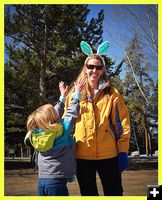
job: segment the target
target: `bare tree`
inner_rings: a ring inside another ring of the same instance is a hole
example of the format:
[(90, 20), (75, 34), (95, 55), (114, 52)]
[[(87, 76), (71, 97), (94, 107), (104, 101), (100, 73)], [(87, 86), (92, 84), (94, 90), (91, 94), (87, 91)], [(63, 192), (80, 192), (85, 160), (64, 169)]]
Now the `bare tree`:
[[(126, 47), (128, 42), (131, 38), (132, 35), (136, 34), (140, 40), (142, 46), (145, 54), (145, 58), (143, 58), (143, 62), (147, 57), (147, 61), (154, 63), (153, 67), (149, 69), (151, 70), (149, 71), (157, 72), (158, 44), (158, 9), (157, 5), (153, 4), (155, 5), (117, 5), (115, 10), (114, 17), (115, 20), (110, 19), (109, 16), (105, 16), (106, 32), (113, 42), (112, 46), (113, 46), (119, 51), (124, 54), (123, 49), (123, 47)], [(135, 52), (131, 52), (133, 53), (137, 56)]]
[[(149, 88), (155, 89), (155, 84), (150, 76), (152, 72), (157, 76), (158, 62), (158, 9), (157, 5), (117, 5), (114, 15), (115, 19), (114, 21), (105, 15), (106, 23), (108, 27), (106, 30), (108, 37), (110, 37), (113, 42), (111, 45), (115, 47), (117, 51), (121, 53), (125, 59), (126, 62), (129, 69), (127, 68), (133, 78), (134, 82), (138, 88), (138, 89), (142, 96), (143, 102), (142, 101), (143, 107), (142, 111), (145, 121), (144, 125), (146, 144), (146, 152), (148, 156), (150, 151), (151, 152), (150, 133), (147, 125), (149, 120), (147, 117), (148, 115), (148, 105), (152, 106), (149, 101), (148, 91), (146, 88), (151, 87)], [(134, 47), (127, 49), (129, 43), (136, 34), (136, 38), (137, 37), (140, 44), (140, 48), (142, 48), (142, 54), (138, 51), (135, 50), (136, 42)], [(145, 85), (143, 81), (145, 79), (150, 86)]]

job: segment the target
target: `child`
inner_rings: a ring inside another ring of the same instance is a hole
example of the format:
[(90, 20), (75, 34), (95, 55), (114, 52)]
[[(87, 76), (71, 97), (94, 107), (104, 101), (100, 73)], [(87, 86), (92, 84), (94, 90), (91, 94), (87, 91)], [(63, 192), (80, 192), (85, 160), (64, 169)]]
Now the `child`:
[(78, 117), (80, 106), (79, 108), (79, 103), (81, 91), (85, 84), (85, 80), (83, 79), (77, 82), (79, 83), (74, 83), (75, 91), (73, 94), (71, 102), (69, 106), (63, 119), (60, 120), (64, 111), (65, 96), (66, 97), (68, 88), (64, 86), (64, 82), (60, 82), (59, 87), (61, 94), (59, 101), (54, 108), (51, 104), (46, 104), (38, 108), (28, 117), (27, 122), (27, 127), (28, 131), (27, 135), (25, 139), (29, 138), (31, 143), (35, 149), (39, 151), (38, 156), (38, 174), (39, 172), (38, 195), (41, 196), (68, 196), (67, 180), (74, 175), (76, 171), (75, 166), (75, 147), (73, 138), (70, 134), (73, 126), (75, 124)]

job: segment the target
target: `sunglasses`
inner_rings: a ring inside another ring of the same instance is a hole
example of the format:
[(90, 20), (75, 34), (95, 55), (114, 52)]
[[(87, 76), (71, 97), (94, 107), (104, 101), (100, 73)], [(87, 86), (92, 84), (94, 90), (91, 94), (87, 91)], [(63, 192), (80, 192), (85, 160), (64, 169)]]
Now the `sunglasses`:
[(93, 70), (95, 68), (97, 70), (102, 70), (103, 68), (103, 66), (101, 65), (93, 65), (89, 64), (91, 65), (86, 65), (87, 69), (89, 69)]

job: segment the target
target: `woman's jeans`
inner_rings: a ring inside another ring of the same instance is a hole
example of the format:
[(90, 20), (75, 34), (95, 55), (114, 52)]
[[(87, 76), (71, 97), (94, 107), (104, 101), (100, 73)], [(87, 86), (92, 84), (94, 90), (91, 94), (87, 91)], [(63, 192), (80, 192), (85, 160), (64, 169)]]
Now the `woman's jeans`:
[(38, 196), (69, 196), (67, 186), (67, 179), (53, 179), (39, 178), (38, 183)]
[(80, 189), (80, 192), (82, 196), (97, 196), (99, 195), (97, 187), (96, 178), (96, 173), (97, 171), (103, 187), (104, 195), (107, 196), (121, 196), (123, 195), (123, 191), (121, 177), (121, 173), (118, 172), (118, 162), (117, 157), (113, 158), (100, 160), (91, 160), (77, 159), (77, 177)]

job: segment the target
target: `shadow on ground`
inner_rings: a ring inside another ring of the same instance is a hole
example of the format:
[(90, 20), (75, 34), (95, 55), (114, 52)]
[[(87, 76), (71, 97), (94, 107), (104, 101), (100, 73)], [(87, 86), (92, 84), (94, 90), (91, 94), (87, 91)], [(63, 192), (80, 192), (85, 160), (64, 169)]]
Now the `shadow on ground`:
[(4, 165), (6, 171), (7, 170), (12, 170), (21, 169), (25, 169), (34, 168), (34, 167), (33, 163), (29, 162), (30, 161), (26, 161), (18, 160), (20, 161), (14, 160), (7, 160), (9, 161), (5, 161), (5, 167)]
[[(129, 162), (129, 166), (128, 170), (135, 170), (148, 169), (146, 170), (153, 169), (158, 169), (158, 162), (157, 160), (151, 161), (146, 160), (148, 161), (141, 160), (143, 161), (138, 161), (130, 160)], [(34, 164), (32, 163), (28, 160), (18, 160), (14, 159), (16, 160), (5, 160), (5, 170), (9, 170), (24, 169), (34, 168)]]
[(143, 169), (147, 170), (151, 169), (149, 170), (154, 169), (158, 169), (158, 161), (137, 161), (139, 162), (135, 161), (137, 162), (131, 161), (129, 162), (129, 166), (128, 170), (143, 170)]

